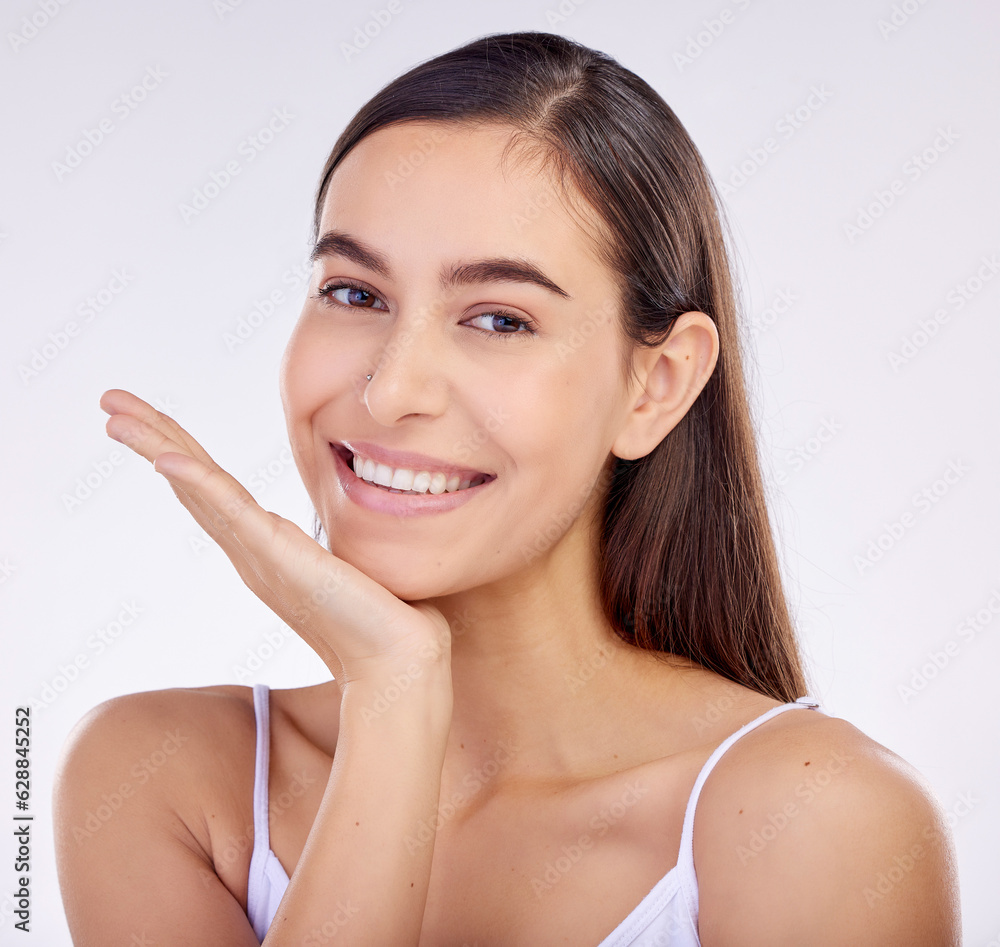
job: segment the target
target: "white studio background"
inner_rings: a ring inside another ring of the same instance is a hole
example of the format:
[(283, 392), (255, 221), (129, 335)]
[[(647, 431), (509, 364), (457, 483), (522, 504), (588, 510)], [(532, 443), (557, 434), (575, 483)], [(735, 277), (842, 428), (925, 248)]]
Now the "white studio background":
[[(921, 770), (952, 818), (957, 839), (966, 943), (984, 947), (1000, 938), (996, 845), (1000, 824), (996, 667), (1000, 666), (1000, 582), (997, 417), (998, 197), (998, 7), (986, 0), (850, 0), (832, 5), (766, 0), (512, 2), (183, 0), (155, 7), (119, 1), (13, 0), (3, 6), (0, 267), (3, 284), (3, 515), (0, 530), (4, 732), (12, 742), (14, 707), (32, 702), (32, 932), (14, 937), (10, 898), (15, 880), (9, 830), (0, 849), (0, 943), (69, 944), (53, 861), (50, 798), (58, 753), (71, 727), (90, 707), (121, 692), (261, 680), (278, 687), (318, 682), (326, 669), (249, 591), (147, 462), (106, 436), (98, 398), (109, 387), (127, 388), (174, 416), (265, 505), (311, 530), (312, 509), (289, 456), (277, 385), (278, 362), (303, 300), (312, 198), (324, 159), (350, 116), (382, 85), (411, 66), (486, 33), (528, 29), (557, 31), (613, 55), (659, 91), (685, 124), (721, 185), (743, 275), (750, 385), (786, 582), (819, 700)], [(195, 215), (181, 212), (198, 192), (209, 197)], [(14, 784), (9, 742), (3, 786)]]

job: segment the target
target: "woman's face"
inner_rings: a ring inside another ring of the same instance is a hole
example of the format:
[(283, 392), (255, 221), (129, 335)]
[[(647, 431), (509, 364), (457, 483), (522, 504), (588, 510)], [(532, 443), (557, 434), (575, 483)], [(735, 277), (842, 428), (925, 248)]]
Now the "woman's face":
[[(533, 162), (498, 164), (510, 130), (411, 122), (379, 130), (356, 145), (333, 174), (325, 200), (309, 296), (287, 347), (280, 381), (293, 456), (336, 556), (346, 559), (406, 601), (441, 596), (537, 570), (556, 547), (592, 550), (594, 540), (583, 516), (603, 490), (602, 471), (626, 414), (626, 392), (619, 373), (620, 347), (615, 321), (617, 291), (590, 243), (598, 225), (581, 203), (572, 214), (558, 197), (555, 181)], [(392, 467), (396, 485), (423, 490), (427, 476), (410, 481), (408, 471), (431, 474), (431, 495), (395, 494), (356, 477), (350, 453), (366, 456), (384, 480)], [(469, 489), (446, 489), (469, 481)]]

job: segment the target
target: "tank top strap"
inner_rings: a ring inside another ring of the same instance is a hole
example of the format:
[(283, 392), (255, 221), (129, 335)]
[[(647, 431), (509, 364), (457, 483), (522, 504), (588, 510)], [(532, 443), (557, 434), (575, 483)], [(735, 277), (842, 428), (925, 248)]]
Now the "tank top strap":
[(258, 938), (262, 940), (268, 926), (265, 869), (270, 847), (268, 812), (269, 808), (268, 791), (269, 757), (269, 688), (267, 684), (253, 684), (253, 697), (256, 727), (255, 771), (253, 793), (253, 846), (249, 871), (247, 902), (247, 915)]
[(773, 708), (750, 721), (719, 744), (702, 767), (695, 782), (686, 807), (677, 864), (681, 889), (691, 917), (697, 930), (699, 903), (698, 888), (694, 864), (693, 839), (694, 817), (699, 796), (707, 777), (725, 752), (744, 735), (773, 717), (788, 710), (805, 708), (823, 711), (820, 703), (807, 694), (796, 700)]

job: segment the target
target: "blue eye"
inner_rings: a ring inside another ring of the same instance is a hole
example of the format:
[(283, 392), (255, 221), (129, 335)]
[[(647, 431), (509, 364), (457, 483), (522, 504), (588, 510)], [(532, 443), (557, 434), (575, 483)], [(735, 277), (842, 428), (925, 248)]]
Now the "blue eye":
[[(341, 279), (329, 283), (321, 287), (314, 297), (321, 300), (325, 305), (346, 308), (372, 308), (387, 309), (384, 304), (379, 307), (373, 305), (374, 300), (382, 301), (369, 289), (356, 281)], [(536, 335), (536, 329), (532, 321), (505, 310), (497, 310), (476, 315), (467, 321), (472, 322), (478, 319), (489, 319), (491, 328), (497, 330), (495, 320), (502, 320), (507, 324), (497, 332), (474, 326), (480, 332), (489, 337), (499, 339), (514, 335)], [(350, 290), (346, 302), (336, 298), (334, 294), (344, 289)], [(361, 303), (353, 306), (352, 300)], [(509, 328), (510, 323), (514, 323), (514, 329)]]
[(492, 320), (501, 320), (512, 321), (522, 328), (515, 328), (511, 331), (505, 329), (504, 331), (486, 331), (489, 336), (506, 336), (520, 334), (534, 334), (532, 324), (520, 317), (503, 310), (492, 312), (482, 313), (472, 317), (471, 321), (478, 319), (486, 319), (491, 320), (489, 324), (495, 326)]
[[(335, 303), (350, 308), (375, 308), (363, 300), (360, 305), (352, 305), (350, 301), (351, 294), (357, 294), (368, 297), (370, 301), (377, 299), (375, 295), (360, 285), (352, 282), (342, 282), (328, 284), (320, 289), (316, 296), (329, 304), (331, 300)], [(334, 294), (342, 289), (347, 289), (351, 291), (348, 295), (348, 302), (343, 302), (335, 299)]]

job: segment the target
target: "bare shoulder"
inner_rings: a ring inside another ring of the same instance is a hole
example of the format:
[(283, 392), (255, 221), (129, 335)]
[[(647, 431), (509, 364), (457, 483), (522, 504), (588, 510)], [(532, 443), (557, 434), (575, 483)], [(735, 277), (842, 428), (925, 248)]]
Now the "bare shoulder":
[(942, 809), (927, 781), (914, 767), (847, 721), (809, 709), (792, 709), (766, 721), (735, 742), (721, 758), (703, 787), (695, 818), (694, 851), (700, 898), (700, 935), (705, 947), (812, 944), (816, 947), (847, 943), (861, 947), (893, 943), (942, 947), (961, 943), (955, 846)]
[(201, 833), (203, 819), (196, 815), (213, 791), (212, 774), (239, 775), (241, 771), (252, 771), (255, 723), (250, 688), (224, 685), (219, 687), (175, 688), (127, 694), (111, 698), (92, 708), (74, 727), (63, 746), (55, 790), (56, 810), (77, 807), (87, 802), (98, 804), (105, 795), (110, 800), (94, 806), (90, 827), (78, 827), (76, 838), (96, 830), (99, 824), (126, 807), (133, 812), (161, 807), (166, 798), (182, 819), (188, 819), (198, 842), (210, 850), (210, 839)]
[(86, 763), (92, 753), (103, 756), (151, 747), (159, 741), (168, 744), (164, 752), (174, 756), (182, 746), (193, 751), (216, 750), (223, 745), (232, 746), (234, 732), (254, 727), (253, 705), (250, 688), (223, 685), (218, 687), (174, 688), (132, 693), (113, 697), (97, 705), (85, 714), (70, 733), (63, 750), (63, 765)]
[[(233, 849), (234, 840), (246, 836), (248, 819), (252, 820), (252, 794), (256, 749), (256, 723), (252, 688), (238, 684), (189, 688), (173, 688), (133, 693), (111, 698), (94, 707), (77, 723), (63, 747), (54, 794), (57, 821), (63, 822), (63, 832), (76, 844), (114, 817), (116, 824), (125, 824), (118, 811), (127, 810), (128, 821), (135, 824), (175, 819), (174, 834), (181, 835), (211, 863), (214, 852)], [(285, 735), (289, 730), (309, 741), (332, 741), (328, 731), (338, 705), (330, 685), (271, 690), (271, 729)], [(242, 863), (229, 858), (219, 874), (237, 893), (245, 880)]]
[(224, 840), (242, 831), (253, 810), (249, 790), (254, 775), (255, 723), (250, 689), (237, 687), (176, 688), (123, 695), (99, 704), (82, 718), (66, 740), (59, 763), (53, 795), (54, 832), (60, 888), (74, 943), (109, 943), (129, 932), (143, 942), (223, 943), (248, 946), (257, 943), (246, 916), (246, 865), (218, 858)]

